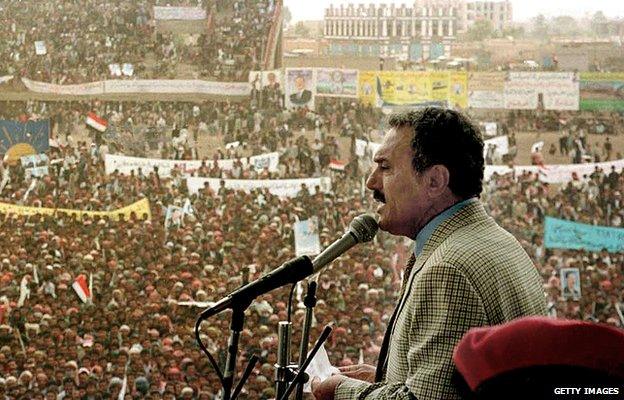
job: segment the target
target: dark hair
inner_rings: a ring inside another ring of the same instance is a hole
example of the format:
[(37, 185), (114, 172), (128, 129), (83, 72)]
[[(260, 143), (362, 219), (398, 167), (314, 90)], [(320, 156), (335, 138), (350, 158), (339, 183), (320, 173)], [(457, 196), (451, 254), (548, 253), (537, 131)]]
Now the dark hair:
[(484, 163), (483, 152), (484, 144), (479, 128), (464, 115), (452, 110), (440, 108), (427, 107), (419, 110), (400, 113), (391, 115), (388, 124), (394, 128), (410, 128), (413, 133), (411, 144), (414, 153), (412, 164), (416, 172), (422, 172), (434, 165), (442, 163), (450, 172), (449, 187), (453, 193), (463, 199), (479, 196), (482, 190), (482, 183), (484, 171)]

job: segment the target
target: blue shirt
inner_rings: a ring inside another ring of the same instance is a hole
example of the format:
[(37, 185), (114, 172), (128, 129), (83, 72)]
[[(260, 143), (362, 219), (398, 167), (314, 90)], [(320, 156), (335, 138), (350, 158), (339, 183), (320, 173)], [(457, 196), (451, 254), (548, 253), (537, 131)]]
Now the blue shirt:
[(478, 201), (476, 198), (471, 198), (457, 203), (443, 211), (428, 222), (417, 235), (415, 241), (414, 254), (417, 258), (422, 251), (425, 244), (439, 225), (451, 217), (460, 210), (469, 204)]

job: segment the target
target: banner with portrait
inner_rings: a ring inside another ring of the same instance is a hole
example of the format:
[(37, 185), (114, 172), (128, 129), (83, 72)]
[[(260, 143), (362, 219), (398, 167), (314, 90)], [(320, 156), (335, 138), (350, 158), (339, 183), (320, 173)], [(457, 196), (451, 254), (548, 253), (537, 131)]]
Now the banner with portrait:
[(285, 71), (285, 98), (286, 108), (290, 109), (303, 108), (305, 107), (311, 110), (315, 109), (315, 103), (314, 99), (316, 94), (315, 75), (315, 69), (311, 68), (287, 68)]
[(580, 300), (581, 296), (581, 281), (580, 272), (578, 268), (562, 268), (560, 271), (560, 277), (562, 296), (566, 300), (572, 300), (576, 301)]
[(315, 256), (321, 252), (320, 239), (318, 225), (318, 217), (313, 217), (307, 220), (295, 222), (294, 226), (295, 246), (295, 252), (297, 257), (304, 255)]
[(269, 88), (272, 89), (281, 89), (283, 86), (283, 72), (277, 68), (276, 70), (262, 71), (250, 71), (249, 76), (249, 83), (258, 90), (261, 90)]
[(377, 89), (377, 71), (360, 71), (358, 79), (358, 97), (360, 102), (366, 105), (378, 106), (378, 102)]
[(316, 71), (316, 95), (320, 97), (337, 97), (358, 98), (358, 70), (351, 69), (318, 68)]

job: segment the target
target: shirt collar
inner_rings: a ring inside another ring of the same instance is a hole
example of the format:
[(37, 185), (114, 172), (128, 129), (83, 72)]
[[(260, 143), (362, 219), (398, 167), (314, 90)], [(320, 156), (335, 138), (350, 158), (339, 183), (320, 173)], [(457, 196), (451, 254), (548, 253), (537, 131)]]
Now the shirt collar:
[(437, 227), (467, 205), (477, 201), (477, 199), (473, 197), (457, 203), (441, 212), (428, 222), (418, 233), (415, 240), (414, 254), (417, 258), (422, 251), (425, 245)]

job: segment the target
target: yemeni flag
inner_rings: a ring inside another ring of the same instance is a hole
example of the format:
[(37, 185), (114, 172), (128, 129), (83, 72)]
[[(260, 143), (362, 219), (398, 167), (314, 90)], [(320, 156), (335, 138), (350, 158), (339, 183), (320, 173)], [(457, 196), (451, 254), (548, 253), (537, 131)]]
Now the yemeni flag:
[(87, 303), (87, 302), (91, 297), (91, 292), (88, 285), (86, 276), (83, 274), (79, 274), (76, 278), (72, 286), (76, 293), (83, 303)]
[(329, 164), (329, 168), (335, 170), (340, 171), (344, 171), (346, 166), (345, 163), (338, 160), (331, 160)]
[(100, 132), (102, 132), (106, 131), (108, 124), (108, 122), (104, 119), (100, 117), (98, 117), (95, 113), (91, 112), (88, 112), (86, 120), (86, 124), (92, 128)]

